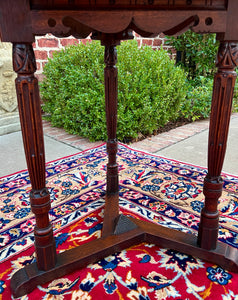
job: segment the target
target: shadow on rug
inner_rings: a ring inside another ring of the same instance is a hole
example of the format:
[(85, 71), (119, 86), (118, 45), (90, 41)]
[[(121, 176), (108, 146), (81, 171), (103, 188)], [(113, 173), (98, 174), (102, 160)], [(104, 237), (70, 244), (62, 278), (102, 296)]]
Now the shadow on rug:
[[(238, 299), (238, 274), (228, 272), (220, 267), (170, 249), (163, 249), (151, 244), (139, 244), (102, 260), (83, 269), (38, 287), (32, 293), (20, 298), (25, 300), (30, 299), (81, 299), (85, 300), (116, 299), (146, 300), (153, 299), (222, 299), (226, 300)], [(118, 161), (120, 173), (120, 209), (125, 214), (196, 235), (204, 199), (202, 192), (203, 180), (206, 169), (137, 151), (120, 144), (118, 154)], [(101, 236), (105, 190), (105, 179), (107, 159), (106, 146), (102, 146), (68, 157), (47, 164), (47, 186), (51, 195), (52, 207), (50, 214), (56, 238), (57, 251), (61, 252)], [(34, 261), (33, 230), (35, 221), (30, 209), (29, 195), (30, 189), (28, 173), (24, 171), (0, 179), (1, 200), (0, 205), (1, 230), (0, 243), (0, 299), (11, 299), (10, 278), (18, 269)], [(223, 174), (224, 184), (224, 191), (219, 203), (220, 218), (219, 241), (238, 248), (238, 177)]]

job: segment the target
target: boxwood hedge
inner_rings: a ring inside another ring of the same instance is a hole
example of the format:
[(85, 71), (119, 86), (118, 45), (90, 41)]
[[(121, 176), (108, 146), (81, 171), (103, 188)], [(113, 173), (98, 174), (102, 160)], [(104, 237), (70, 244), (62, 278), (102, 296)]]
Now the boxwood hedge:
[[(152, 134), (154, 131), (177, 118), (180, 105), (185, 101), (187, 89), (185, 72), (174, 64), (165, 50), (154, 50), (147, 45), (139, 49), (136, 41), (127, 41), (118, 46), (118, 75), (118, 127), (117, 136), (120, 141), (125, 141)], [(82, 44), (70, 46), (61, 51), (55, 52), (53, 57), (44, 67), (45, 78), (41, 84), (41, 93), (44, 103), (43, 109), (54, 126), (63, 127), (66, 131), (86, 137), (92, 141), (99, 140), (106, 140), (106, 128), (104, 94), (104, 50), (99, 42), (91, 42), (86, 45)]]

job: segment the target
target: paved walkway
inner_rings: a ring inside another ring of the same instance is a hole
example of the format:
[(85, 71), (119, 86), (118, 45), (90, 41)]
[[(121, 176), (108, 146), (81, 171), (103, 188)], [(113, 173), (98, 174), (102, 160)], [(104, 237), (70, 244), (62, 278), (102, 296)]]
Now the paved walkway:
[[(194, 164), (205, 167), (207, 167), (207, 153), (209, 120), (207, 119), (187, 124), (149, 138), (136, 142), (130, 144), (130, 146), (136, 149), (178, 160)], [(79, 150), (83, 150), (100, 145), (103, 141), (95, 142), (91, 142), (87, 139), (74, 135), (68, 134), (62, 129), (56, 128), (52, 128), (49, 122), (43, 120), (44, 131), (45, 135), (61, 143)], [(227, 152), (224, 163), (223, 171), (233, 174), (238, 174), (238, 157), (236, 149), (238, 148), (238, 113), (234, 113), (231, 118), (230, 129), (228, 141)]]
[[(208, 132), (209, 120), (202, 120), (182, 126), (135, 143), (129, 145), (136, 149), (152, 153), (174, 159), (206, 167), (207, 154)], [(91, 143), (88, 139), (66, 133), (63, 129), (53, 128), (48, 121), (43, 121), (45, 139), (46, 157), (47, 162), (66, 156), (74, 154), (80, 151), (100, 145), (102, 142)], [(25, 169), (26, 169), (26, 163), (23, 148), (21, 133), (20, 131), (0, 136), (0, 159), (1, 163), (0, 172), (0, 177)], [(233, 174), (238, 174), (238, 157), (237, 153), (238, 145), (238, 113), (232, 115), (228, 142), (227, 153), (224, 164), (223, 171)]]
[[(173, 145), (209, 128), (209, 120), (202, 120), (196, 122), (187, 124), (170, 130), (170, 131), (159, 134), (137, 142), (131, 143), (130, 146), (152, 153), (155, 153), (169, 146)], [(50, 122), (43, 120), (43, 126), (45, 135), (58, 141), (81, 150), (81, 151), (92, 147), (97, 146), (103, 143), (102, 141), (94, 142), (90, 142), (87, 138), (83, 138), (79, 136), (66, 133), (64, 129), (60, 128), (56, 128), (51, 126)], [(238, 118), (238, 112), (237, 115)]]

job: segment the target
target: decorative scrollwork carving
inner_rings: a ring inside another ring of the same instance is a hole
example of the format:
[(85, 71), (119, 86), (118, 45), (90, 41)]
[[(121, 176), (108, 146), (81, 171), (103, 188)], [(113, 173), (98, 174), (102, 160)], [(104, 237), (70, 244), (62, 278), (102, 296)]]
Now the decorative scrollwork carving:
[(66, 34), (67, 36), (72, 35), (77, 38), (86, 38), (92, 31), (93, 30), (89, 27), (85, 25), (73, 18), (69, 16), (67, 16), (62, 18), (62, 23), (65, 27), (69, 27), (70, 29)]
[(17, 44), (13, 44), (13, 65), (14, 71), (18, 73), (19, 74), (31, 74), (35, 72), (37, 68), (36, 65), (35, 57), (32, 45), (30, 44), (19, 44), (15, 43)]
[(238, 65), (238, 44), (233, 42), (224, 41), (220, 43), (220, 46), (218, 51), (217, 60), (216, 64), (218, 68), (227, 69), (233, 69), (237, 67)]

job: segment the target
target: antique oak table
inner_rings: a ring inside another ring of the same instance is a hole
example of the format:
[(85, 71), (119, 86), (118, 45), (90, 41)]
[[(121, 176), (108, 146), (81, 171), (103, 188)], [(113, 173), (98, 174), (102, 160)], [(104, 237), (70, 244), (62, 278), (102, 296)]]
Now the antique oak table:
[[(38, 285), (64, 275), (132, 245), (144, 241), (190, 254), (219, 265), (231, 271), (238, 272), (238, 250), (217, 241), (219, 221), (217, 205), (222, 192), (223, 181), (220, 175), (225, 153), (236, 73), (235, 69), (238, 63), (238, 20), (238, 0), (7, 0), (0, 0), (0, 35), (3, 42), (13, 42), (13, 66), (17, 75), (16, 86), (25, 152), (32, 188), (30, 195), (31, 207), (36, 219), (35, 234), (35, 246), (37, 262), (27, 266), (14, 274), (11, 281), (11, 289), (15, 298), (30, 292)], [(202, 210), (198, 237), (149, 223), (119, 215), (118, 197), (118, 168), (116, 160), (117, 148), (116, 131), (117, 117), (117, 71), (116, 64), (117, 58), (116, 47), (122, 40), (131, 39), (133, 30), (144, 37), (151, 37), (162, 32), (167, 35), (177, 35), (190, 28), (195, 32), (206, 33), (211, 32), (217, 34), (217, 38), (220, 42), (216, 64), (218, 69), (214, 79), (214, 85), (209, 135), (208, 166), (208, 173), (204, 181), (205, 206)], [(99, 39), (105, 48), (105, 94), (108, 138), (107, 145), (108, 156), (107, 173), (107, 189), (102, 237), (83, 245), (56, 255), (52, 226), (49, 221), (50, 197), (45, 184), (45, 163), (40, 101), (37, 80), (34, 76), (36, 65), (32, 44), (36, 35), (43, 35), (49, 32), (59, 37), (72, 35), (78, 38), (86, 38), (90, 33), (93, 39)]]

